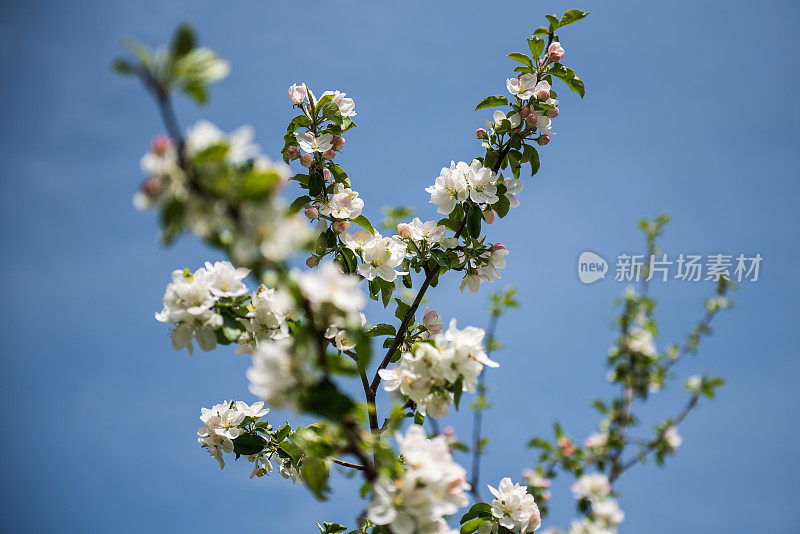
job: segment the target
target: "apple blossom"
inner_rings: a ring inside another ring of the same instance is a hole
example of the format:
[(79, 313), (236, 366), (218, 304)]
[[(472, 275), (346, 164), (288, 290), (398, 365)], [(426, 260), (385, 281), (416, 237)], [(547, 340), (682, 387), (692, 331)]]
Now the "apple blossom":
[(496, 110), (493, 115), (493, 120), (495, 125), (503, 120), (508, 120), (510, 123), (512, 128), (518, 128), (521, 124), (522, 119), (520, 115), (514, 112), (512, 112), (507, 115), (501, 110)]
[(508, 198), (510, 207), (513, 208), (519, 207), (520, 203), (516, 196), (518, 194), (523, 190), (523, 184), (521, 180), (513, 178), (506, 178), (503, 183), (506, 187), (506, 197)]
[(437, 312), (431, 308), (427, 308), (423, 317), (423, 325), (427, 330), (431, 334), (437, 334), (441, 332), (443, 328), (443, 323), (441, 318)]
[(592, 473), (581, 476), (571, 487), (571, 490), (576, 499), (585, 498), (591, 501), (599, 501), (608, 497), (611, 491), (611, 486), (607, 477), (601, 473)]
[(407, 252), (405, 243), (396, 238), (384, 237), (386, 238), (377, 238), (372, 240), (363, 246), (361, 254), (363, 262), (358, 268), (358, 272), (368, 280), (372, 280), (377, 277), (390, 282), (394, 281), (399, 274), (408, 274), (406, 273), (401, 273), (395, 270), (402, 262)]
[(365, 305), (365, 298), (358, 286), (360, 279), (356, 276), (342, 273), (340, 269), (333, 263), (328, 261), (320, 264), (319, 268), (308, 272), (292, 271), (292, 276), (297, 282), (304, 296), (310, 301), (313, 306), (318, 308), (326, 304), (330, 304), (347, 313), (356, 313)]
[(600, 523), (607, 528), (616, 528), (624, 520), (625, 514), (620, 510), (617, 500), (610, 498), (605, 499), (592, 504), (592, 519)]
[(451, 213), (455, 207), (456, 203), (465, 201), (469, 196), (469, 185), (466, 179), (466, 175), (469, 171), (469, 166), (463, 162), (456, 163), (452, 161), (450, 167), (442, 169), (434, 184), (425, 190), (432, 195), (430, 202), (438, 205), (437, 212), (447, 215)]
[(255, 395), (265, 400), (271, 405), (278, 408), (285, 406), (289, 403), (293, 394), (298, 388), (301, 381), (298, 375), (297, 367), (299, 362), (293, 362), (293, 356), (289, 354), (290, 343), (286, 340), (261, 342), (252, 355), (252, 366), (247, 370), (246, 375), (249, 382), (249, 390)]
[(679, 433), (677, 428), (674, 425), (667, 428), (664, 432), (664, 440), (667, 445), (671, 451), (675, 451), (682, 444), (683, 440)]
[(534, 94), (535, 89), (537, 86), (536, 77), (531, 74), (524, 74), (516, 78), (509, 78), (507, 81), (507, 88), (509, 92), (523, 100), (530, 99)]
[[(492, 170), (486, 167), (478, 160), (473, 160), (464, 174), (469, 187), (469, 196), (472, 201), (479, 204), (494, 204), (499, 200), (496, 194), (497, 190), (495, 183), (497, 176)], [(458, 169), (463, 171), (463, 168)]]
[(331, 149), (333, 137), (331, 134), (327, 133), (317, 136), (312, 132), (299, 132), (295, 133), (295, 137), (301, 149), (305, 152), (311, 154), (315, 152), (324, 152)]
[(289, 87), (289, 94), (290, 100), (296, 104), (301, 104), (307, 98), (308, 92), (305, 82), (300, 84), (294, 84)]
[(244, 268), (235, 268), (229, 261), (223, 261), (212, 264), (206, 261), (204, 275), (209, 291), (216, 297), (237, 297), (243, 295), (248, 291), (246, 286), (242, 280), (250, 274), (250, 269)]
[(352, 117), (356, 115), (354, 109), (355, 105), (353, 99), (349, 98), (345, 98), (346, 93), (338, 91), (325, 91), (322, 96), (333, 95), (332, 102), (338, 106), (340, 112), (343, 117)]
[(537, 100), (544, 101), (548, 100), (550, 98), (551, 86), (546, 80), (542, 80), (535, 84), (535, 85), (531, 90), (535, 96)]
[(333, 193), (329, 197), (327, 203), (322, 205), (320, 209), (320, 213), (337, 219), (353, 219), (359, 216), (364, 206), (363, 200), (359, 198), (359, 193), (347, 187), (340, 183), (335, 183)]
[(489, 490), (495, 498), (491, 504), (491, 514), (499, 520), (499, 524), (510, 531), (522, 534), (535, 531), (541, 526), (541, 514), (533, 496), (527, 492), (527, 487), (512, 483), (511, 478), (505, 477), (500, 482), (497, 488), (488, 485)]

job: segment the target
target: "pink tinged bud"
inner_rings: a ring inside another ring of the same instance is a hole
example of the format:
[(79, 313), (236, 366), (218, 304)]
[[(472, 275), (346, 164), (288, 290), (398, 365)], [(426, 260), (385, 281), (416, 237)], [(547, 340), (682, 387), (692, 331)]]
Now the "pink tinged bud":
[(403, 238), (410, 238), (411, 236), (411, 231), (410, 226), (406, 223), (399, 223), (397, 226), (398, 235)]
[(332, 225), (333, 230), (338, 233), (341, 233), (345, 231), (349, 228), (350, 224), (350, 222), (346, 220), (340, 220), (342, 221), (337, 221), (334, 223)]
[(330, 170), (324, 167), (323, 172), (324, 180), (327, 182), (331, 182), (333, 179), (332, 174)]
[(496, 243), (491, 246), (491, 251), (494, 252), (500, 250), (507, 250), (505, 246), (503, 244), (499, 243)]
[(345, 143), (345, 139), (341, 136), (335, 136), (332, 141), (332, 145), (334, 150), (339, 151), (344, 147)]
[(315, 220), (319, 218), (319, 212), (317, 208), (313, 206), (307, 206), (304, 212), (306, 217), (311, 220)]
[(425, 313), (423, 317), (423, 326), (428, 329), (428, 331), (434, 334), (437, 334), (443, 330), (443, 324), (440, 317), (436, 311), (432, 309), (428, 308)]
[(163, 156), (171, 146), (171, 139), (166, 135), (162, 134), (157, 136), (152, 140), (151, 145), (151, 149), (156, 155)]
[(310, 167), (313, 162), (314, 157), (310, 154), (303, 154), (300, 158), (300, 164), (306, 167)]
[(545, 111), (545, 115), (550, 118), (555, 118), (559, 115), (559, 111), (558, 107), (553, 109), (547, 110)]
[(488, 139), (488, 135), (486, 130), (482, 128), (480, 128), (476, 130), (476, 137), (479, 139)]
[(328, 160), (333, 160), (335, 157), (336, 153), (333, 149), (329, 149), (323, 152), (323, 158), (327, 159)]
[(493, 210), (489, 210), (484, 212), (483, 211), (483, 216), (484, 220), (487, 224), (491, 224), (495, 221), (496, 214)]
[(455, 434), (455, 430), (453, 426), (447, 425), (444, 430), (445, 435), (449, 436), (453, 436)]
[(533, 476), (535, 472), (531, 469), (529, 468), (525, 468), (522, 472), (522, 478), (527, 481), (529, 479)]
[(537, 123), (537, 118), (533, 115), (529, 115), (525, 120), (527, 125), (532, 128), (535, 128)]
[(559, 42), (552, 42), (548, 48), (548, 56), (551, 60), (555, 61), (559, 61), (565, 56), (565, 51)]
[(294, 146), (291, 146), (287, 148), (287, 156), (289, 160), (294, 160), (300, 157), (300, 151), (298, 147)]
[(309, 268), (313, 268), (315, 267), (319, 264), (320, 260), (320, 258), (315, 256), (311, 256), (306, 260), (306, 264)]
[(146, 195), (151, 197), (156, 195), (160, 192), (161, 188), (161, 183), (159, 179), (155, 177), (150, 177), (143, 182), (141, 186), (141, 191)]
[(523, 119), (528, 117), (530, 115), (530, 111), (529, 108), (525, 107), (523, 107), (520, 111), (519, 113), (520, 115)]
[(541, 134), (536, 140), (536, 142), (541, 146), (543, 146), (547, 145), (550, 141), (550, 135), (545, 134)]
[(541, 89), (537, 89), (535, 93), (535, 97), (539, 100), (546, 100), (550, 98), (550, 91), (546, 89), (540, 88)]

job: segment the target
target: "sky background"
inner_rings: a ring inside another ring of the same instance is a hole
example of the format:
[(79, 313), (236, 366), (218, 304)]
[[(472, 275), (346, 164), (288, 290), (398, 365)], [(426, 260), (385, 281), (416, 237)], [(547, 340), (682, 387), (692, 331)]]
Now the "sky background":
[[(168, 532), (209, 531), (314, 532), (313, 520), (351, 523), (363, 506), (352, 497), (358, 482), (336, 476), (334, 498), (322, 504), (278, 476), (250, 481), (246, 462), (231, 462), (224, 471), (194, 442), (200, 408), (232, 397), (250, 400), (244, 375), (249, 360), (226, 350), (192, 356), (171, 351), (166, 328), (153, 319), (171, 271), (217, 257), (188, 236), (167, 250), (157, 246), (155, 215), (135, 213), (130, 200), (141, 180), (137, 161), (161, 127), (153, 103), (135, 81), (114, 76), (108, 68), (123, 36), (136, 36), (150, 45), (165, 43), (179, 21), (193, 21), (202, 41), (233, 62), (231, 77), (213, 87), (210, 105), (201, 110), (180, 99), (177, 108), (183, 126), (206, 117), (226, 130), (252, 123), (266, 155), (279, 156), (282, 133), (292, 113), (285, 89), (293, 82), (307, 81), (318, 94), (327, 89), (345, 91), (355, 99), (358, 123), (340, 159), (366, 203), (365, 214), (378, 221), (382, 205), (412, 204), (423, 219), (436, 217), (424, 190), (451, 159), (468, 161), (480, 152), (473, 132), (490, 113), (471, 111), (483, 96), (503, 92), (514, 65), (504, 54), (526, 48), (525, 40), (546, 14), (575, 7), (593, 12), (587, 20), (562, 31), (566, 60), (587, 82), (584, 101), (560, 87), (561, 104), (552, 144), (541, 150), (542, 171), (525, 182), (521, 206), (487, 232), (512, 250), (502, 280), (474, 295), (459, 296), (455, 274), (429, 293), (429, 304), (461, 325), (486, 325), (485, 303), (490, 290), (514, 284), (524, 305), (503, 318), (497, 333), (505, 345), (488, 380), (497, 385), (486, 427), (492, 439), (482, 481), (491, 483), (535, 464), (525, 443), (559, 417), (568, 433), (581, 441), (598, 421), (587, 401), (615, 393), (605, 380), (605, 355), (613, 340), (611, 300), (625, 288), (611, 279), (586, 287), (576, 279), (576, 257), (589, 248), (609, 258), (641, 249), (636, 220), (667, 210), (673, 217), (662, 242), (666, 253), (760, 253), (764, 258), (758, 283), (745, 283), (734, 297), (738, 308), (720, 316), (699, 355), (678, 366), (678, 379), (705, 371), (729, 379), (715, 402), (704, 402), (680, 428), (686, 442), (665, 469), (640, 465), (621, 479), (622, 533), (797, 532), (798, 422), (798, 215), (798, 34), (798, 2), (371, 2), (147, 2), (5, 2), (0, 19), (0, 134), (3, 303), (2, 399), (7, 415), (0, 470), (5, 495), (0, 502), (0, 525), (8, 532)], [(659, 346), (680, 339), (699, 317), (712, 284), (672, 282), (654, 285), (661, 330)], [(679, 411), (686, 395), (677, 383), (647, 403), (641, 414), (648, 424)], [(574, 514), (566, 478), (553, 487), (553, 517), (545, 526), (565, 526)], [(471, 431), (468, 412), (448, 419), (464, 439)], [(273, 411), (276, 422), (292, 415)]]

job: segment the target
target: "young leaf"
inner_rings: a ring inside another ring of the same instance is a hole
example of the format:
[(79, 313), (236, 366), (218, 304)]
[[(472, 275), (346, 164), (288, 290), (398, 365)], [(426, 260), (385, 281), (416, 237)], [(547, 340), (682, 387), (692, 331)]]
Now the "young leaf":
[(375, 232), (374, 228), (368, 219), (363, 215), (359, 215), (359, 216), (351, 220), (352, 223), (357, 225), (367, 230), (374, 236)]
[(529, 67), (533, 66), (531, 58), (526, 55), (522, 53), (515, 52), (507, 55), (509, 58), (519, 62)]
[(563, 14), (559, 23), (561, 27), (571, 24), (580, 20), (584, 18), (590, 14), (590, 12), (584, 12), (580, 10), (576, 9), (569, 9)]
[(288, 209), (289, 213), (297, 213), (311, 202), (311, 197), (307, 196), (301, 196), (294, 200), (291, 204)]
[(506, 97), (499, 95), (493, 95), (485, 98), (480, 101), (476, 107), (475, 111), (482, 109), (491, 108), (502, 106), (509, 106), (508, 100)]
[(176, 29), (170, 48), (171, 53), (174, 59), (179, 59), (188, 54), (191, 50), (195, 48), (195, 37), (193, 29), (188, 23), (183, 23)]
[(533, 57), (535, 58), (539, 58), (543, 52), (545, 48), (545, 42), (543, 38), (539, 37), (535, 37), (533, 38), (528, 38), (527, 41)]
[(478, 238), (480, 235), (481, 227), (482, 213), (480, 209), (477, 205), (471, 205), (468, 211), (467, 216), (467, 229), (471, 237)]

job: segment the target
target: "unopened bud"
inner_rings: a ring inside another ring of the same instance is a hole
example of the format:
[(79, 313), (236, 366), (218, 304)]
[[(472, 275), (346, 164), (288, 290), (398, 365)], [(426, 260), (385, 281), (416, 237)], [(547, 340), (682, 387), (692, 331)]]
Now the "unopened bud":
[(530, 109), (527, 107), (523, 107), (520, 111), (519, 113), (520, 115), (523, 119), (526, 118), (530, 115)]
[(483, 217), (484, 221), (488, 224), (492, 224), (495, 220), (496, 214), (493, 210), (489, 210), (484, 212), (483, 213)]
[(150, 177), (143, 182), (141, 186), (141, 191), (146, 195), (151, 197), (156, 195), (160, 192), (161, 188), (161, 183), (159, 179), (155, 177)]
[(310, 167), (313, 162), (313, 158), (314, 159), (312, 155), (307, 153), (303, 154), (300, 158), (300, 164), (306, 167)]
[(545, 115), (550, 118), (554, 118), (558, 116), (559, 115), (559, 111), (558, 107), (553, 109), (547, 110), (545, 111)]
[(330, 170), (324, 167), (323, 171), (323, 175), (325, 182), (330, 182), (334, 179)]
[(163, 156), (171, 146), (171, 139), (166, 135), (162, 134), (155, 137), (151, 142), (151, 149), (156, 155)]
[(480, 128), (476, 130), (476, 137), (479, 139), (488, 139), (488, 135), (486, 130), (482, 128)]
[(307, 259), (305, 263), (309, 268), (313, 268), (317, 266), (320, 262), (320, 258), (312, 255), (308, 258)]
[(565, 51), (559, 42), (552, 42), (548, 48), (547, 52), (550, 59), (554, 61), (559, 61), (565, 56)]
[(345, 139), (341, 136), (337, 136), (333, 138), (332, 143), (333, 148), (335, 151), (339, 151), (344, 147), (345, 143)]
[(525, 120), (527, 125), (532, 128), (535, 128), (537, 123), (537, 119), (535, 115), (529, 115)]
[(536, 140), (536, 141), (540, 146), (544, 146), (548, 144), (550, 141), (550, 136), (546, 134), (541, 134)]
[(300, 157), (300, 151), (298, 147), (294, 146), (291, 146), (287, 148), (287, 156), (289, 160), (294, 160)]
[(332, 226), (333, 230), (338, 233), (341, 233), (345, 231), (349, 228), (350, 224), (350, 222), (346, 220), (341, 220), (333, 223)]
[(405, 223), (399, 223), (397, 226), (398, 235), (401, 237), (405, 238), (409, 238), (411, 235), (411, 230), (409, 224)]
[(328, 160), (333, 160), (335, 157), (336, 153), (333, 149), (329, 149), (323, 152), (323, 158), (327, 159)]
[(317, 208), (313, 206), (307, 206), (305, 209), (304, 213), (307, 218), (311, 220), (315, 220), (319, 218), (319, 212)]

